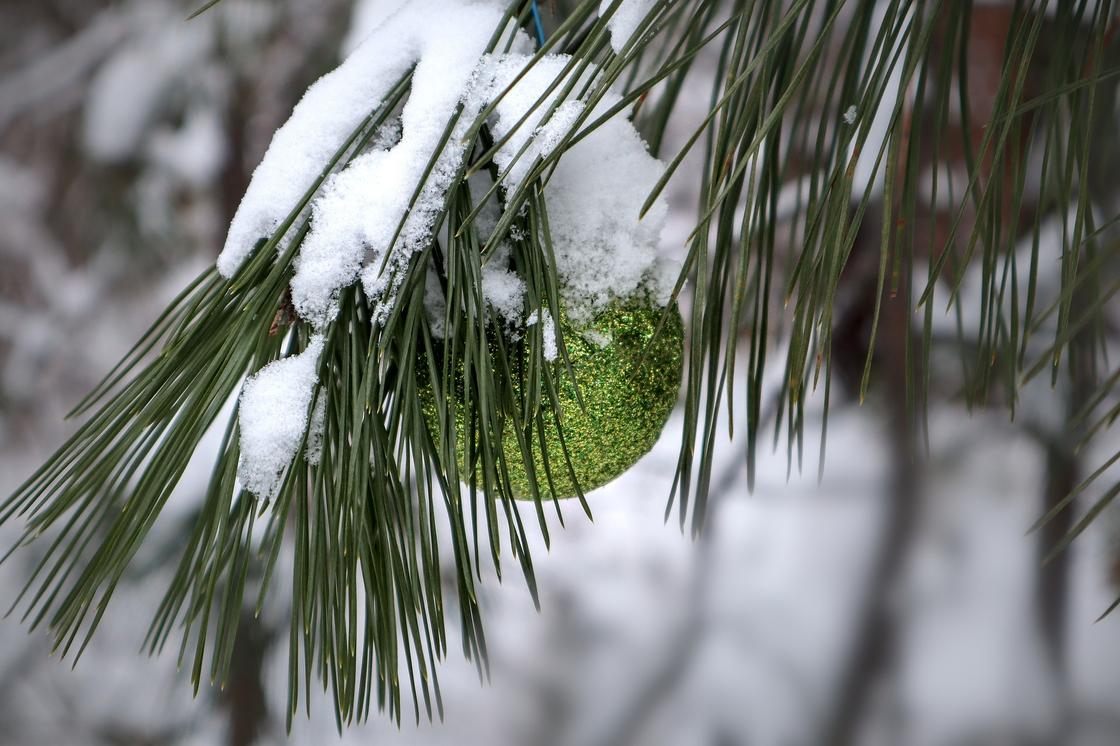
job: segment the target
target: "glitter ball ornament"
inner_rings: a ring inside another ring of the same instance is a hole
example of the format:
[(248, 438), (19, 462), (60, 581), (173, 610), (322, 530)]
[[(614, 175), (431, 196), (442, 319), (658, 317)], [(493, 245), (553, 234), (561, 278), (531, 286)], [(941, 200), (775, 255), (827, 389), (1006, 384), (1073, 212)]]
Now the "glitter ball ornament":
[[(618, 477), (647, 453), (657, 440), (677, 399), (682, 377), (683, 349), (683, 324), (679, 312), (674, 307), (660, 332), (656, 334), (664, 309), (639, 302), (612, 305), (586, 325), (577, 326), (561, 317), (559, 326), (584, 407), (580, 407), (575, 391), (559, 357), (554, 367), (563, 445), (548, 396), (543, 396), (544, 444), (557, 497), (574, 497), (578, 492), (564, 458), (564, 446), (580, 487), (585, 493)], [(532, 488), (515, 432), (507, 427), (501, 438), (513, 497), (531, 500)], [(538, 430), (534, 428), (532, 446), (537, 487), (543, 498), (550, 495)], [(465, 457), (468, 445), (463, 419), (466, 407), (458, 407), (457, 428), (460, 467), (466, 474)], [(434, 420), (434, 407), (430, 407), (429, 422)]]

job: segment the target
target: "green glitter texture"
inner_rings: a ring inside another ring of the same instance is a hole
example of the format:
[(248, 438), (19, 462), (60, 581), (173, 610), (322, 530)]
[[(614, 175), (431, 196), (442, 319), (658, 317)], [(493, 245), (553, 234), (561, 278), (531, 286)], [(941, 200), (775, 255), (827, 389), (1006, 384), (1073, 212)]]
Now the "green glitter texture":
[[(564, 440), (578, 482), (584, 493), (610, 482), (632, 466), (655, 445), (677, 399), (682, 378), (683, 352), (683, 323), (679, 312), (675, 307), (654, 339), (664, 309), (634, 302), (612, 305), (585, 327), (574, 328), (565, 317), (558, 322), (585, 408), (581, 409), (561, 359), (553, 365)], [(577, 489), (568, 470), (550, 402), (543, 401), (545, 447), (557, 498), (576, 497)], [(502, 440), (513, 497), (530, 500), (533, 493), (513, 428), (505, 428)], [(463, 421), (466, 407), (459, 406), (456, 420), (461, 473), (466, 473), (465, 456), (468, 444)], [(544, 497), (550, 495), (539, 443), (532, 443), (539, 492)], [(586, 338), (597, 336), (611, 340), (605, 348)], [(434, 405), (426, 405), (429, 423), (435, 420)]]

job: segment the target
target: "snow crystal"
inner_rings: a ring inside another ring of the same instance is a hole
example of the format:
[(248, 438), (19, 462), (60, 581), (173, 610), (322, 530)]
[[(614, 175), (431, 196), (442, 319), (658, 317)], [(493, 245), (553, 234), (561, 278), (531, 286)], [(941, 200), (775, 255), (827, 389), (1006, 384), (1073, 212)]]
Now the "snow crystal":
[(851, 104), (846, 110), (843, 115), (843, 119), (845, 123), (851, 125), (856, 121), (857, 115), (857, 110), (855, 106)]
[[(607, 24), (611, 34), (611, 45), (616, 53), (621, 53), (626, 44), (636, 32), (641, 23), (653, 8), (654, 4), (653, 0), (620, 0), (616, 11), (609, 19)], [(601, 0), (599, 14), (604, 15), (616, 0)]]
[(317, 366), (324, 344), (324, 337), (316, 334), (302, 353), (272, 362), (247, 380), (241, 392), (239, 414), (240, 436), (240, 459), (238, 467), (238, 478), (245, 489), (263, 500), (273, 499), (279, 490), (284, 471), (298, 451), (308, 427), (308, 413), (317, 379)]

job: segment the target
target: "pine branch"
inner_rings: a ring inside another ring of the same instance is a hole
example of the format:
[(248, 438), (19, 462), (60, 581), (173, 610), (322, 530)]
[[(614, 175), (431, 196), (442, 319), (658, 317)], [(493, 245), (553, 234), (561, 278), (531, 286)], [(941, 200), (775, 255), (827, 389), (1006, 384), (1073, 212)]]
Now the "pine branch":
[[(631, 113), (657, 148), (703, 60), (714, 56), (710, 105), (646, 202), (648, 210), (695, 147), (703, 150), (697, 219), (674, 295), (693, 288), (681, 448), (668, 507), (701, 531), (709, 498), (718, 420), (744, 398), (748, 479), (753, 485), (767, 365), (785, 370), (773, 433), (800, 467), (806, 402), (821, 385), (831, 401), (837, 302), (850, 267), (864, 261), (874, 268), (875, 300), (855, 395), (861, 400), (879, 385), (875, 353), (884, 335), (903, 349), (901, 394), (907, 423), (925, 423), (937, 302), (957, 315), (963, 396), (974, 407), (1002, 398), (1014, 412), (1020, 384), (1048, 369), (1057, 383), (1072, 340), (1090, 334), (1094, 392), (1077, 416), (1088, 439), (1106, 430), (1117, 416), (1116, 375), (1104, 375), (1105, 308), (1116, 291), (1116, 217), (1101, 213), (1116, 204), (1117, 189), (1096, 165), (1113, 122), (1118, 67), (1110, 3), (1020, 3), (1011, 8), (992, 100), (977, 100), (971, 54), (980, 11), (964, 0), (825, 3), (814, 0), (723, 4), (712, 0), (658, 0), (625, 40), (611, 35), (622, 1), (583, 0), (561, 17), (527, 67), (480, 111), (450, 116), (411, 197), (389, 248), (396, 247), (446, 148), (464, 143), (466, 156), (450, 176), (426, 246), (412, 253), (386, 253), (379, 268), (390, 292), (371, 294), (357, 284), (340, 291), (337, 316), (322, 330), (289, 315), (295, 258), (313, 226), (311, 205), (328, 181), (363, 155), (399, 119), (414, 75), (407, 72), (349, 136), (296, 205), (230, 278), (206, 271), (157, 320), (150, 331), (73, 413), (88, 418), (71, 440), (0, 507), (0, 521), (24, 520), (27, 531), (12, 551), (46, 535), (53, 542), (17, 602), (32, 626), (47, 624), (60, 651), (78, 656), (208, 428), (233, 404), (216, 465), (189, 542), (144, 645), (156, 653), (181, 629), (180, 660), (190, 666), (194, 683), (226, 681), (253, 564), (263, 562), (255, 609), (262, 609), (285, 546), (293, 552), (288, 718), (315, 682), (331, 691), (340, 725), (368, 716), (373, 702), (400, 718), (402, 667), (416, 718), (440, 712), (437, 667), (447, 648), (443, 534), (449, 537), (453, 589), (467, 656), (486, 666), (478, 586), (485, 566), (511, 554), (535, 593), (529, 532), (548, 534), (547, 504), (558, 499), (554, 475), (568, 474), (584, 500), (567, 448), (545, 452), (544, 429), (557, 427), (560, 387), (579, 389), (562, 334), (552, 364), (539, 325), (517, 340), (507, 337), (483, 295), (482, 267), (508, 245), (508, 262), (525, 284), (524, 312), (562, 314), (562, 294), (545, 195), (563, 157), (618, 116)], [(316, 332), (324, 339), (308, 419), (323, 412), (321, 446), (305, 436), (272, 502), (258, 502), (238, 484), (239, 437), (236, 398), (247, 375), (308, 349)], [(558, 51), (570, 56), (511, 131), (495, 138), (489, 128), (494, 112), (518, 82)], [(497, 158), (528, 122), (552, 116), (566, 100), (583, 105), (554, 148), (539, 157), (525, 144), (499, 168)], [(922, 321), (914, 345), (879, 324), (882, 298), (909, 286), (919, 267), (926, 276), (903, 301)], [(532, 2), (511, 2), (486, 49), (505, 53), (507, 24), (536, 31)], [(1041, 234), (1051, 222), (1060, 225), (1060, 286), (1050, 295)], [(860, 255), (856, 239), (873, 204), (883, 212), (877, 255)], [(429, 273), (438, 276), (444, 317), (431, 319), (425, 301)], [(509, 474), (518, 468), (532, 475), (530, 500), (518, 506)], [(1120, 488), (1114, 486), (1061, 543), (1078, 534)], [(1108, 463), (1053, 507), (1058, 511), (1107, 471)], [(961, 321), (964, 303), (979, 306), (972, 329)], [(483, 232), (480, 215), (497, 210), (496, 226)], [(482, 195), (471, 191), (471, 178), (486, 180)], [(965, 296), (972, 278), (979, 279), (977, 298)], [(512, 431), (517, 452), (503, 446)]]

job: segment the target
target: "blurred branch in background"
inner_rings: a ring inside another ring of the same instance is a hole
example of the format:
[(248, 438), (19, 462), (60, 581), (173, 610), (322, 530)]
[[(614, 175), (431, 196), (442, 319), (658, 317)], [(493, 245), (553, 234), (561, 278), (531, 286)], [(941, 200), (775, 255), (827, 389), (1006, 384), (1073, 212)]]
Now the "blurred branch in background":
[[(63, 410), (81, 390), (88, 389), (140, 332), (187, 273), (213, 261), (221, 238), (268, 141), (305, 87), (338, 58), (339, 44), (350, 22), (348, 0), (237, 1), (187, 25), (182, 4), (175, 2), (10, 2), (0, 11), (0, 235), (0, 448), (5, 490), (22, 460), (59, 435)], [(192, 706), (189, 693), (175, 686), (182, 703), (166, 712), (165, 726), (152, 731), (125, 712), (99, 712), (91, 722), (88, 708), (43, 722), (15, 709), (4, 712), (7, 733), (22, 743), (75, 743), (78, 732), (104, 744), (171, 744), (208, 730), (204, 723), (186, 730), (175, 724), (178, 713), (206, 708), (209, 697)], [(248, 609), (240, 632), (231, 683), (220, 698), (229, 721), (225, 741), (233, 746), (249, 745), (278, 730), (265, 705), (263, 665), (274, 635)], [(49, 662), (46, 648), (34, 644), (6, 669), (2, 686), (14, 690), (10, 702), (42, 688), (30, 683)], [(181, 513), (205, 485), (205, 473), (183, 480)], [(135, 658), (132, 668), (139, 681), (148, 679), (146, 658)], [(132, 638), (120, 650), (128, 662), (140, 638)], [(146, 569), (130, 576), (137, 585), (153, 582)]]

